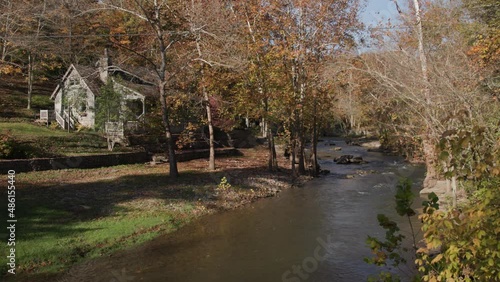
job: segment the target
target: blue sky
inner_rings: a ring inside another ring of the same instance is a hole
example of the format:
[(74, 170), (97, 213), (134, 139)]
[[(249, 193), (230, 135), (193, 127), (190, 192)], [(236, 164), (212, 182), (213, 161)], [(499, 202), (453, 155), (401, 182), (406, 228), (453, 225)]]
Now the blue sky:
[(380, 20), (387, 21), (388, 18), (393, 18), (397, 13), (394, 3), (390, 0), (367, 0), (367, 5), (362, 14), (362, 19), (364, 23), (368, 26), (377, 24)]

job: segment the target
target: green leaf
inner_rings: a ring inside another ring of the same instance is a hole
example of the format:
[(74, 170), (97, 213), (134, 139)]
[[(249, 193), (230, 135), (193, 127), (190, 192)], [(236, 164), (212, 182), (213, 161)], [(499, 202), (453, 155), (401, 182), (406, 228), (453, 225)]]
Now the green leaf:
[(439, 156), (439, 159), (443, 161), (449, 160), (448, 159), (450, 155), (448, 151), (442, 151)]
[(461, 140), (460, 145), (463, 149), (467, 148), (469, 145), (470, 141), (470, 137), (465, 137), (465, 138)]

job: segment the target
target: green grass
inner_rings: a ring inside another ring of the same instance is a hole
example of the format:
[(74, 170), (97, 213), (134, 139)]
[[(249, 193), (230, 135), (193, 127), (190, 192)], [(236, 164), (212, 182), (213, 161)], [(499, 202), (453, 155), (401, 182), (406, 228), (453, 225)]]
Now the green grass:
[[(1, 275), (7, 271), (7, 264), (0, 264), (0, 279), (7, 278), (11, 281), (57, 281), (65, 271), (76, 265), (95, 258), (109, 255), (117, 251), (129, 248), (176, 230), (194, 219), (218, 209), (234, 207), (246, 202), (250, 202), (255, 196), (268, 197), (266, 190), (260, 191), (258, 187), (242, 186), (236, 184), (227, 190), (227, 196), (220, 197), (214, 195), (226, 195), (216, 189), (223, 176), (248, 178), (262, 173), (261, 177), (267, 177), (268, 173), (261, 161), (266, 151), (262, 150), (248, 149), (243, 157), (218, 159), (219, 172), (215, 174), (205, 171), (206, 160), (197, 160), (179, 164), (180, 177), (176, 179), (168, 177), (168, 164), (152, 166), (145, 164), (125, 165), (94, 169), (74, 169), (20, 173), (16, 175), (16, 216), (18, 220), (16, 227), (18, 274), (14, 277)], [(7, 188), (0, 191), (0, 205), (7, 206)], [(0, 229), (0, 240), (6, 242), (7, 236), (6, 229)], [(7, 218), (7, 209), (0, 210), (0, 218)], [(0, 256), (7, 256), (7, 248), (1, 248)], [(235, 161), (246, 166), (234, 168)], [(289, 171), (282, 175), (283, 179), (289, 179)]]
[(51, 100), (49, 96), (43, 95), (33, 95), (32, 98), (32, 108), (35, 109), (54, 109), (54, 101)]
[(51, 129), (44, 126), (40, 126), (32, 124), (19, 122), (0, 122), (0, 132), (4, 133), (8, 130), (14, 136), (19, 139), (36, 139), (40, 137), (66, 137), (70, 136), (70, 133), (60, 130)]
[[(94, 220), (80, 221), (66, 220), (71, 217), (71, 213), (42, 206), (34, 209), (22, 219), (18, 225), (19, 230), (24, 230), (18, 233), (18, 242), (17, 252), (19, 272), (37, 272), (56, 273), (77, 262), (109, 254), (117, 250), (124, 249), (144, 242), (161, 234), (175, 230), (189, 220), (177, 220), (178, 214), (168, 210), (168, 206), (164, 204), (163, 211), (144, 213), (132, 210)], [(186, 203), (181, 208), (187, 212), (193, 207)], [(8, 255), (5, 251), (4, 256)]]
[[(16, 144), (23, 144), (17, 150), (25, 151), (25, 153), (20, 152), (16, 158), (24, 158), (28, 157), (33, 158), (65, 156), (93, 155), (98, 154), (106, 154), (111, 153), (108, 151), (106, 139), (101, 136), (96, 132), (89, 131), (73, 132), (69, 133), (59, 129), (48, 128), (45, 126), (22, 122), (0, 122), (0, 134), (8, 134), (14, 139)], [(137, 148), (125, 147), (116, 146), (113, 153), (126, 152), (132, 152), (137, 151)]]
[[(48, 171), (17, 174), (16, 181), (19, 187), (16, 191), (16, 216), (20, 219), (16, 225), (16, 261), (18, 274), (14, 281), (33, 281), (35, 277), (57, 275), (74, 264), (105, 255), (140, 244), (158, 236), (176, 230), (193, 219), (200, 211), (193, 192), (195, 188), (209, 189), (213, 186), (210, 181), (193, 183), (193, 174), (187, 173), (177, 181), (168, 180), (164, 167), (150, 168), (144, 165), (125, 165), (109, 168), (82, 170), (78, 169), (59, 171)], [(5, 242), (8, 234), (4, 230), (0, 230), (0, 239)], [(0, 269), (2, 274), (7, 272), (7, 264), (1, 264)], [(2, 248), (0, 255), (5, 258), (8, 254), (7, 248)], [(6, 211), (2, 211), (2, 218), (6, 218)], [(0, 195), (6, 199), (5, 190)], [(3, 205), (7, 206), (6, 200), (1, 200)]]

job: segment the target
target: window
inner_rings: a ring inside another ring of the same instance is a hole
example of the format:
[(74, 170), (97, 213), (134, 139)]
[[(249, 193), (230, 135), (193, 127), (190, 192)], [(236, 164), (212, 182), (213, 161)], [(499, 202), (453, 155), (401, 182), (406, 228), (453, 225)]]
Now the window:
[(129, 118), (134, 119), (135, 119), (140, 116), (143, 112), (143, 104), (141, 100), (127, 100), (126, 103), (125, 102), (127, 112), (131, 115)]
[(79, 82), (79, 79), (75, 78), (70, 78), (69, 81), (69, 86), (73, 86), (81, 84)]

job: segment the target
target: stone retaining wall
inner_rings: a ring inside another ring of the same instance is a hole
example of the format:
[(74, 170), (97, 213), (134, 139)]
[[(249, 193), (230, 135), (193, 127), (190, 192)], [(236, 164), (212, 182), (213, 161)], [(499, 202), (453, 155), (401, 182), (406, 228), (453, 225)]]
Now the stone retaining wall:
[[(13, 170), (18, 173), (23, 172), (68, 169), (76, 168), (83, 169), (105, 167), (130, 164), (143, 163), (151, 161), (151, 156), (145, 152), (139, 152), (135, 153), (127, 153), (85, 156), (71, 157), (49, 158), (14, 160), (0, 160), (0, 174), (7, 174), (9, 170)], [(177, 160), (180, 162), (203, 158), (208, 158), (209, 154), (209, 150), (198, 150), (196, 151), (188, 151), (177, 154)], [(240, 154), (238, 150), (231, 148), (227, 149), (220, 149), (216, 150), (216, 156), (234, 156)]]
[[(196, 159), (209, 158), (209, 150), (196, 150), (192, 151), (186, 151), (179, 154), (175, 154), (178, 162), (182, 162)], [(222, 157), (233, 156), (241, 155), (241, 152), (236, 149), (232, 148), (225, 148), (223, 149), (216, 149), (214, 154), (218, 157)]]
[(4, 160), (0, 161), (0, 174), (6, 174), (9, 170), (13, 170), (17, 172), (25, 172), (50, 170), (69, 169), (76, 168), (83, 169), (103, 167), (128, 164), (141, 163), (147, 162), (150, 160), (150, 156), (144, 152), (139, 152), (137, 153), (129, 153), (85, 156), (50, 158), (46, 158), (19, 160)]

